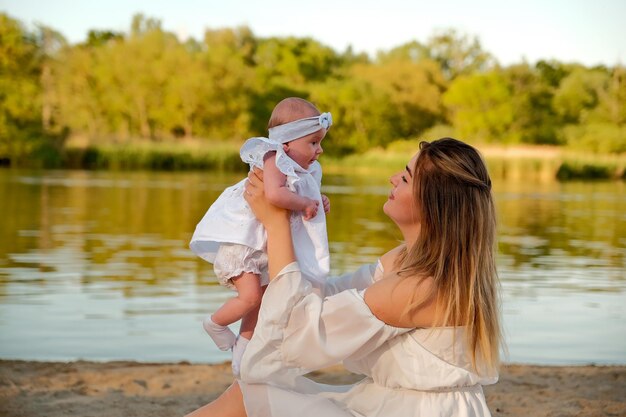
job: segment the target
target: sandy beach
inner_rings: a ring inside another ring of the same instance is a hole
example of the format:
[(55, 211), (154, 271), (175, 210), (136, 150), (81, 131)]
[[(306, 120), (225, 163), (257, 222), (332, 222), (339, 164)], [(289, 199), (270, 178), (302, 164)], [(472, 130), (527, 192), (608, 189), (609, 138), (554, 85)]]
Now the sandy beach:
[[(229, 363), (214, 365), (179, 363), (170, 364), (125, 362), (110, 362), (102, 363), (81, 361), (65, 363), (1, 360), (0, 365), (0, 416), (7, 417), (45, 416), (49, 417), (72, 416), (98, 417), (121, 416), (131, 417), (166, 416), (181, 416), (218, 396), (232, 381)], [(485, 388), (488, 404), (494, 416), (532, 416), (536, 417), (585, 416), (626, 416), (626, 366), (575, 366), (559, 367), (520, 365), (508, 365), (503, 367), (499, 384)], [(313, 379), (332, 384), (347, 384), (362, 378), (347, 372), (341, 367), (334, 367), (310, 375)]]

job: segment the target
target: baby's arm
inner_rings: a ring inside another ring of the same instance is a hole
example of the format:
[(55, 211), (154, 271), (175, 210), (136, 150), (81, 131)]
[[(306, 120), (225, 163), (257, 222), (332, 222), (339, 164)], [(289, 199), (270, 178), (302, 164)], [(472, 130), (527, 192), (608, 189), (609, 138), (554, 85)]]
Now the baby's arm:
[(277, 168), (275, 163), (276, 157), (275, 153), (268, 154), (264, 161), (264, 189), (267, 199), (273, 204), (279, 207), (290, 210), (302, 212), (306, 221), (316, 216), (319, 203), (318, 201), (305, 197), (299, 195), (289, 190), (286, 186), (286, 176)]

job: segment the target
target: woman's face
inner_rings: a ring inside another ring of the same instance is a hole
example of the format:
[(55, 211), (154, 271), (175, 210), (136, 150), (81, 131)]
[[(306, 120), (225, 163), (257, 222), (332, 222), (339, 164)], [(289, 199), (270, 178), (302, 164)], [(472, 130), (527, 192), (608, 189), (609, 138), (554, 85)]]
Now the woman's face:
[(399, 227), (412, 225), (418, 223), (417, 207), (417, 203), (413, 194), (414, 167), (417, 157), (417, 153), (409, 162), (404, 169), (391, 176), (390, 181), (393, 186), (388, 198), (383, 207), (384, 213), (392, 219)]

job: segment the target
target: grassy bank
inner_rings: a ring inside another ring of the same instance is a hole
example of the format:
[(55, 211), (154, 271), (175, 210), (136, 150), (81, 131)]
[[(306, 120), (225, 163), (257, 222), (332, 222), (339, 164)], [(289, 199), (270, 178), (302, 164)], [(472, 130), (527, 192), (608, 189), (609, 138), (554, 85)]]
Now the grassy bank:
[[(239, 152), (240, 142), (181, 141), (176, 143), (132, 142), (125, 144), (114, 144), (81, 146), (69, 145), (61, 153), (57, 167), (75, 169), (156, 170), (224, 170), (245, 172), (248, 168), (240, 161)], [(561, 180), (619, 179), (626, 180), (626, 154), (612, 155), (585, 154), (558, 147), (532, 146), (512, 146), (476, 145), (484, 156), (494, 179), (538, 180), (544, 181)], [(351, 172), (388, 174), (403, 166), (418, 148), (418, 141), (399, 141), (393, 143), (386, 149), (375, 148), (361, 154), (337, 158), (330, 154), (324, 154), (322, 161), (326, 173), (342, 173)]]
[(66, 148), (63, 152), (61, 158), (61, 166), (65, 168), (131, 170), (216, 170), (245, 171), (246, 169), (239, 156), (239, 144), (235, 143), (221, 142), (210, 143), (193, 141), (174, 143), (156, 143), (144, 142), (125, 144), (80, 147), (72, 146)]
[[(552, 181), (617, 179), (626, 180), (626, 154), (616, 155), (585, 154), (554, 146), (511, 146), (507, 147), (490, 145), (476, 145), (483, 155), (487, 163), (491, 176), (495, 179), (500, 179)], [(393, 142), (387, 149), (373, 149), (359, 155), (351, 155), (341, 159), (324, 156), (324, 164), (325, 172), (359, 171), (365, 173), (375, 171), (384, 171), (389, 172), (403, 166), (410, 157), (418, 148), (417, 142), (404, 142)]]

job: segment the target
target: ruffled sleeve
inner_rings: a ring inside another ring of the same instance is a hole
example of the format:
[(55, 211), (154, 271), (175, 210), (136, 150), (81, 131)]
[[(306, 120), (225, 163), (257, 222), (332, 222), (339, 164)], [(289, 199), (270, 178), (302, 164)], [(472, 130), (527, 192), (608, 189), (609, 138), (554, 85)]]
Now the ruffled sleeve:
[(375, 282), (375, 272), (377, 268), (377, 264), (369, 264), (361, 267), (356, 271), (351, 273), (347, 273), (338, 277), (334, 277), (327, 279), (324, 285), (325, 296), (336, 294), (342, 291), (350, 289), (363, 290), (365, 289)]
[(317, 161), (315, 161), (310, 165), (309, 170), (310, 174), (312, 175), (315, 180), (318, 187), (319, 188), (321, 188), (322, 175), (322, 171), (321, 164)]
[[(253, 338), (248, 345), (242, 360), (240, 377), (242, 381), (250, 383), (260, 382), (267, 383), (288, 383), (300, 375), (338, 363), (345, 359), (357, 359), (373, 351), (391, 339), (413, 329), (392, 327), (376, 318), (365, 303), (362, 293), (355, 289), (347, 290), (322, 298), (314, 293), (311, 285), (307, 280), (302, 278), (298, 264), (294, 262), (286, 266), (269, 285), (264, 295), (258, 321)], [(370, 274), (363, 269), (363, 276)]]
[[(264, 157), (269, 152), (276, 152), (276, 166), (287, 178), (288, 183), (292, 185), (301, 179), (297, 173), (306, 171), (300, 166), (284, 152), (282, 144), (274, 142), (267, 138), (261, 137), (254, 137), (247, 140), (242, 146), (240, 150), (240, 156), (243, 162), (249, 164), (251, 168), (258, 168), (263, 169), (264, 165)], [(321, 182), (321, 167), (319, 177)]]

